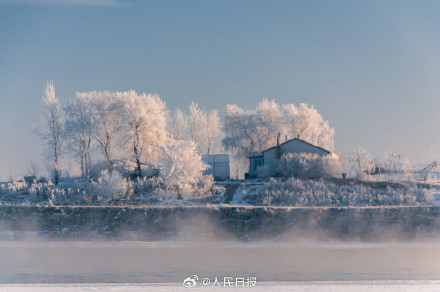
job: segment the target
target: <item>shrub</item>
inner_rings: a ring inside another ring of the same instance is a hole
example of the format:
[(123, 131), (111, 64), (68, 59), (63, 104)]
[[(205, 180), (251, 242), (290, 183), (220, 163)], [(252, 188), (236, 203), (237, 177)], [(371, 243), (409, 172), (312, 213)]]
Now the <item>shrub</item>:
[(340, 185), (324, 181), (302, 180), (291, 178), (284, 182), (273, 179), (270, 180), (266, 188), (262, 193), (262, 203), (266, 205), (293, 206), (388, 206), (415, 205), (434, 201), (432, 193), (428, 190), (419, 188), (412, 186), (393, 188), (389, 186), (385, 188), (375, 188), (360, 184), (351, 185), (347, 184)]
[(319, 156), (318, 154), (304, 153), (289, 153), (283, 155), (277, 164), (277, 169), (280, 174), (284, 176), (291, 176), (301, 178), (313, 178), (330, 177), (334, 177), (338, 176), (341, 172), (341, 165), (339, 159), (328, 155), (324, 156)]
[(105, 199), (114, 199), (118, 196), (120, 197), (128, 195), (128, 190), (129, 190), (127, 181), (121, 176), (119, 172), (115, 170), (111, 173), (107, 170), (103, 170), (100, 174), (97, 182), (93, 182), (92, 184), (97, 195)]
[(266, 165), (261, 165), (263, 166), (258, 166), (256, 170), (256, 176), (259, 178), (268, 178), (270, 175), (269, 167)]

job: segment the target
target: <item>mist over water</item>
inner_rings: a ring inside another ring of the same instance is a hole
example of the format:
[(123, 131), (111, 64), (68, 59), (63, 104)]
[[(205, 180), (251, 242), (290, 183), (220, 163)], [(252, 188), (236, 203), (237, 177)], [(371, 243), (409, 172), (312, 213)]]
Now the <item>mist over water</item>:
[(212, 242), (44, 242), (26, 241), (14, 242), (0, 242), (0, 284), (25, 283), (181, 283), (186, 277), (194, 275), (211, 278), (228, 276), (235, 277), (256, 276), (259, 282), (304, 281), (329, 281), (390, 280), (440, 280), (440, 242), (412, 243), (350, 243), (318, 242), (288, 243), (265, 242), (251, 243), (229, 242), (216, 243)]
[(214, 207), (198, 208), (34, 208), (31, 213), (27, 208), (1, 208), (0, 245), (0, 284), (101, 283), (172, 283), (181, 285), (183, 280), (196, 274), (199, 278), (256, 277), (259, 283), (277, 283), (296, 281), (315, 281), (440, 280), (440, 242), (438, 238), (438, 208), (432, 208), (263, 208)]

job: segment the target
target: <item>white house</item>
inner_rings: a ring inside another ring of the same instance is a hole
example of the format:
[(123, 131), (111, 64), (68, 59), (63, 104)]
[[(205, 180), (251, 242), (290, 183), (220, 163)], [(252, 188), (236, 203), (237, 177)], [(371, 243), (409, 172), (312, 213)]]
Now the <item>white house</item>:
[(292, 139), (280, 144), (279, 141), (279, 136), (278, 134), (277, 145), (258, 153), (254, 154), (249, 157), (250, 162), (249, 167), (249, 177), (256, 177), (257, 172), (257, 168), (261, 166), (267, 166), (269, 171), (269, 176), (276, 176), (277, 174), (276, 168), (277, 164), (277, 160), (281, 158), (283, 154), (292, 153), (308, 153), (317, 154), (321, 156), (329, 155), (336, 158), (338, 155), (327, 150), (307, 142), (298, 138)]

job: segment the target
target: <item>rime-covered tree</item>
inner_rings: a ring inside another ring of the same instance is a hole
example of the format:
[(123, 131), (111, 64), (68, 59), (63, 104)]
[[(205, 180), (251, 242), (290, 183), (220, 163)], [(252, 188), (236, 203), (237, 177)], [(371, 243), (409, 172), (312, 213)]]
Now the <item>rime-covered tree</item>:
[(65, 117), (60, 105), (59, 99), (55, 94), (55, 89), (52, 82), (50, 80), (46, 85), (44, 96), (41, 100), (44, 107), (45, 112), (43, 116), (43, 121), (44, 125), (42, 130), (37, 132), (41, 140), (46, 146), (43, 156), (48, 166), (48, 170), (52, 173), (55, 184), (58, 184), (61, 170), (60, 168), (61, 164), (62, 149), (63, 145), (64, 125)]
[(29, 163), (28, 170), (28, 174), (35, 177), (36, 179), (39, 176), (40, 168), (39, 164), (35, 161), (31, 160)]
[(183, 140), (187, 139), (188, 135), (188, 120), (186, 116), (180, 109), (176, 109), (169, 118), (168, 129), (169, 133), (173, 139), (179, 140)]
[(203, 154), (203, 150), (205, 147), (205, 138), (207, 122), (207, 115), (204, 109), (199, 108), (198, 104), (193, 101), (189, 107), (189, 115), (188, 117), (190, 133), (191, 140), (195, 143), (199, 152)]
[(327, 149), (332, 150), (334, 145), (333, 139), (334, 133), (334, 129), (329, 127), (328, 121), (324, 121), (322, 117), (313, 107), (302, 103), (298, 108), (293, 104), (289, 104), (280, 106), (274, 101), (264, 99), (258, 105), (255, 110), (245, 110), (235, 105), (227, 105), (223, 126), (224, 137), (222, 143), (225, 149), (229, 152), (233, 151), (236, 157), (239, 155), (245, 157), (249, 155), (253, 152), (259, 152), (276, 145), (278, 133), (289, 138), (299, 137), (308, 142)]
[(295, 110), (293, 109), (294, 105), (287, 105), (283, 107), (285, 119), (292, 121), (285, 124), (285, 130), (287, 135), (291, 138), (298, 137), (308, 142), (333, 151), (334, 144), (333, 139), (334, 133), (334, 129), (329, 127), (328, 121), (325, 121), (315, 108), (304, 103), (301, 103)]
[(119, 98), (113, 93), (107, 91), (101, 92), (92, 91), (94, 92), (77, 93), (77, 97), (82, 98), (89, 98), (92, 102), (91, 106), (94, 113), (93, 135), (97, 143), (98, 148), (101, 150), (107, 162), (108, 166), (112, 169), (114, 158), (114, 148), (117, 142), (121, 138), (122, 122), (122, 105)]
[(208, 113), (205, 109), (199, 107), (197, 103), (192, 102), (189, 108), (188, 115), (186, 115), (178, 109), (174, 112), (169, 126), (171, 135), (174, 139), (183, 140), (191, 140), (196, 143), (199, 153), (204, 154), (211, 154), (221, 134), (220, 123), (218, 113), (215, 109)]
[(207, 123), (206, 125), (204, 138), (205, 142), (206, 154), (210, 155), (213, 151), (216, 139), (221, 135), (220, 122), (220, 121), (217, 110), (212, 110), (207, 117)]
[(406, 180), (410, 174), (412, 173), (411, 164), (408, 158), (403, 157), (403, 156), (392, 151), (390, 151), (384, 155), (382, 159), (380, 159), (383, 166), (385, 170), (388, 174), (388, 178), (391, 179), (391, 174), (394, 174), (396, 177), (398, 173), (399, 174), (403, 175)]
[(244, 110), (236, 105), (230, 105), (228, 104), (226, 108), (226, 113), (225, 113), (223, 129), (225, 136), (222, 141), (222, 143), (226, 150), (235, 149), (240, 150), (240, 152), (244, 152), (244, 155), (248, 155), (252, 151), (264, 150), (259, 143), (258, 138), (255, 132), (255, 125), (253, 119), (253, 111)]
[(165, 103), (161, 100), (159, 96), (147, 94), (138, 95), (134, 90), (126, 92), (119, 92), (115, 94), (122, 102), (124, 109), (124, 123), (129, 144), (132, 146), (133, 156), (136, 162), (138, 174), (141, 178), (142, 174), (141, 161), (145, 159), (158, 152), (161, 146), (165, 145), (166, 135), (166, 117), (167, 113)]
[(233, 158), (231, 165), (233, 167), (232, 171), (236, 178), (241, 177), (241, 172), (248, 167), (248, 161), (247, 157), (254, 151), (259, 151), (263, 150), (263, 145), (262, 147), (255, 132), (255, 125), (253, 119), (254, 112), (249, 110), (244, 110), (236, 105), (227, 105), (223, 125), (224, 138), (222, 140), (222, 144), (224, 148)]
[(368, 151), (361, 147), (357, 147), (354, 152), (350, 154), (349, 158), (350, 168), (351, 166), (351, 171), (354, 175), (356, 177), (359, 179), (365, 179), (367, 174), (368, 174), (368, 178), (370, 178), (370, 174), (374, 169), (375, 168), (374, 161), (372, 156)]
[(283, 105), (282, 109), (283, 113), (283, 129), (288, 138), (293, 138), (298, 137), (301, 139), (313, 144), (332, 151), (334, 147), (334, 142), (333, 138), (334, 134), (334, 129), (330, 127), (328, 121), (324, 121), (322, 117), (314, 107), (303, 103), (296, 107), (293, 104)]
[(82, 176), (86, 178), (90, 177), (91, 167), (91, 159), (90, 155), (93, 139), (93, 133), (96, 122), (95, 113), (93, 105), (93, 101), (91, 96), (77, 93), (76, 95), (70, 103), (65, 109), (67, 118), (65, 123), (66, 135), (70, 142), (70, 148), (74, 151), (75, 155), (79, 157)]
[(178, 193), (178, 199), (182, 199), (181, 191), (194, 188), (203, 178), (203, 171), (207, 169), (207, 165), (202, 161), (202, 157), (199, 153), (196, 145), (193, 141), (175, 140), (170, 140), (164, 148), (164, 152), (161, 156), (161, 174), (165, 180), (167, 187), (171, 189), (175, 188)]
[(261, 141), (261, 145), (259, 147), (260, 151), (276, 144), (277, 135), (282, 129), (282, 117), (280, 109), (278, 104), (273, 100), (263, 99), (258, 105), (254, 113), (252, 118), (254, 127), (254, 132), (256, 136), (257, 141)]

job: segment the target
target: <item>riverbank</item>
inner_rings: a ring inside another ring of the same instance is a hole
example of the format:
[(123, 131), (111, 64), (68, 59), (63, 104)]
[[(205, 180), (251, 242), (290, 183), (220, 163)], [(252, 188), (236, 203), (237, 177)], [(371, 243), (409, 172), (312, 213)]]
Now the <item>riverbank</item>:
[(2, 205), (0, 209), (0, 240), (32, 239), (107, 240), (137, 240), (144, 241), (167, 240), (239, 240), (243, 241), (260, 240), (300, 241), (304, 240), (333, 241), (363, 241), (426, 240), (437, 239), (440, 234), (440, 206), (374, 207), (266, 207), (221, 205), (217, 206), (160, 207), (146, 206), (26, 206)]

